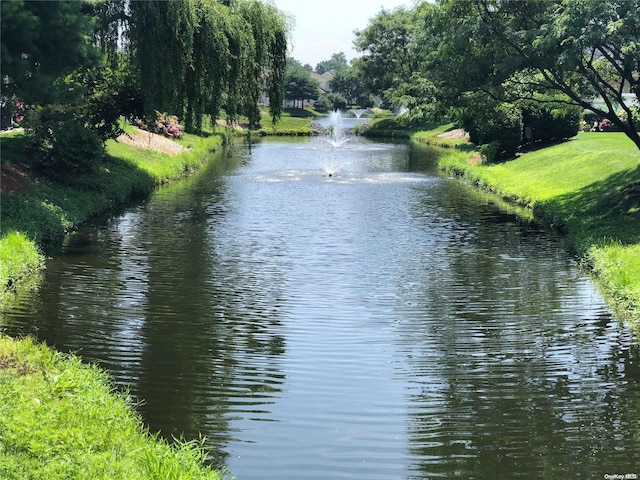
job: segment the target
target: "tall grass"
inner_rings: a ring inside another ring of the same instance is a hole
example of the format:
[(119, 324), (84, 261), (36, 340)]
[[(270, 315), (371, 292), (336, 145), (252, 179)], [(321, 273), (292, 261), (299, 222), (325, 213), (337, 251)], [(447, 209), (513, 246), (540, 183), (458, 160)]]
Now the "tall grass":
[[(31, 239), (27, 238), (23, 233), (15, 232), (10, 232), (0, 239), (0, 285), (4, 285), (7, 288), (14, 288), (19, 284), (24, 284), (23, 287), (29, 289), (37, 287), (40, 281), (38, 274), (43, 268), (44, 264), (44, 257)], [(6, 297), (3, 294), (0, 298), (0, 309)], [(25, 282), (24, 278), (29, 278), (31, 282)]]
[(19, 341), (0, 336), (0, 479), (49, 479), (220, 479), (222, 474), (204, 465), (206, 455), (201, 442), (178, 442), (171, 446), (142, 427), (140, 419), (131, 408), (131, 399), (128, 395), (115, 392), (106, 373), (94, 365), (83, 365), (77, 357), (56, 352), (27, 338)]

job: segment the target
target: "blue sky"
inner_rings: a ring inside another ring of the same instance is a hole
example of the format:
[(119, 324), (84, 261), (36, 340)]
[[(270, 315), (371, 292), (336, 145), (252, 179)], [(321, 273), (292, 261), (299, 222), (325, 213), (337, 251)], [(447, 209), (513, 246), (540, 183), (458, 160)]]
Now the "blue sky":
[(292, 56), (304, 64), (309, 64), (313, 67), (321, 61), (330, 59), (333, 53), (344, 52), (348, 60), (360, 55), (353, 49), (352, 44), (355, 37), (352, 31), (364, 29), (369, 24), (369, 19), (375, 16), (381, 9), (392, 10), (400, 6), (411, 8), (414, 4), (414, 0), (270, 0), (280, 10), (294, 18), (295, 24), (291, 41), (293, 48), (289, 50)]

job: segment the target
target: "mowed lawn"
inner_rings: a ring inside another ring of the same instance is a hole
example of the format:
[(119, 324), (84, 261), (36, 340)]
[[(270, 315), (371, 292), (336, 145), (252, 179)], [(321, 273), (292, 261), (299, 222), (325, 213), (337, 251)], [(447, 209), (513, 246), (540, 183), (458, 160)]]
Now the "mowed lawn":
[(593, 268), (606, 294), (614, 300), (613, 304), (622, 315), (638, 320), (640, 316), (640, 151), (623, 133), (581, 133), (572, 140), (553, 146), (525, 153), (514, 159), (496, 164), (470, 164), (462, 166), (459, 161), (451, 167), (480, 185), (511, 201), (533, 208), (536, 218), (552, 225), (563, 234), (571, 251)]
[(498, 164), (482, 166), (478, 171), (480, 178), (493, 185), (499, 185), (496, 193), (532, 205), (536, 202), (544, 201), (591, 186), (597, 182), (606, 181), (611, 175), (636, 169), (640, 164), (640, 152), (628, 138), (620, 133), (581, 133), (575, 139), (550, 147), (526, 153), (513, 160)]

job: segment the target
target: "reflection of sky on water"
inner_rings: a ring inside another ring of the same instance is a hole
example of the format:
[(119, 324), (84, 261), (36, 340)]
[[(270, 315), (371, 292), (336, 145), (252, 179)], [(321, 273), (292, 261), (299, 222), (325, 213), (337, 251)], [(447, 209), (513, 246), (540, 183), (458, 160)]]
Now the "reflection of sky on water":
[[(299, 141), (263, 140), (249, 148), (238, 146), (233, 154), (184, 184), (161, 189), (150, 200), (99, 226), (80, 230), (70, 241), (68, 255), (52, 258), (47, 269), (48, 280), (33, 316), (3, 317), (18, 328), (37, 329), (42, 338), (108, 367), (120, 385), (129, 385), (151, 430), (166, 435), (207, 436), (214, 462), (226, 464), (238, 478), (322, 479), (330, 478), (392, 479), (403, 478), (559, 478), (579, 475), (587, 477), (638, 464), (638, 353), (627, 330), (609, 315), (599, 294), (557, 243), (539, 229), (496, 210), (458, 182), (436, 176), (431, 150), (409, 145), (374, 143), (359, 138), (335, 150), (318, 138)], [(337, 169), (331, 178), (324, 171), (327, 166)]]

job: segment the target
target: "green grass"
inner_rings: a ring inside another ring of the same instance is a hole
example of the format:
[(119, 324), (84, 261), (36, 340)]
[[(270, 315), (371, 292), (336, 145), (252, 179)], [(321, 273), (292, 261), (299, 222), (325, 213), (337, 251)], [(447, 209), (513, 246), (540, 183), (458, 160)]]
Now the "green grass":
[[(171, 182), (183, 177), (198, 169), (209, 156), (219, 150), (227, 140), (224, 133), (212, 136), (202, 137), (186, 134), (177, 143), (187, 148), (186, 152), (179, 155), (172, 156), (148, 149), (141, 149), (111, 140), (106, 145), (108, 155), (113, 159), (126, 162), (133, 168), (141, 171), (150, 178), (153, 185), (157, 185)], [(137, 130), (131, 126), (130, 131)]]
[(576, 139), (549, 147), (527, 153), (514, 160), (498, 164), (484, 166), (476, 170), (481, 181), (500, 186), (496, 193), (502, 196), (516, 198), (520, 201), (531, 205), (538, 202), (547, 200), (588, 187), (596, 182), (607, 179), (611, 174), (636, 168), (640, 163), (640, 151), (620, 133), (581, 133)]
[[(36, 288), (39, 284), (40, 278), (38, 274), (44, 267), (44, 257), (33, 241), (28, 238), (23, 234), (18, 232), (10, 232), (0, 239), (0, 285), (5, 285), (9, 287), (15, 286), (19, 283), (23, 283), (22, 287), (28, 289)], [(2, 301), (7, 298), (4, 296), (0, 296), (0, 310), (2, 307)], [(28, 277), (31, 281), (27, 283), (19, 281)]]
[(396, 116), (390, 117), (382, 115), (371, 120), (362, 130), (362, 134), (367, 137), (374, 138), (394, 138), (405, 139), (412, 138), (423, 143), (434, 143), (430, 141), (426, 141), (427, 138), (432, 139), (437, 135), (446, 131), (452, 127), (451, 123), (447, 121), (437, 122), (421, 121), (413, 120), (400, 116)]
[(588, 254), (591, 265), (605, 291), (611, 298), (611, 302), (622, 315), (633, 315), (636, 321), (632, 323), (636, 333), (640, 335), (640, 326), (638, 322), (640, 297), (640, 244), (630, 245), (613, 244), (591, 249)]
[(640, 151), (622, 133), (581, 133), (573, 140), (523, 154), (515, 159), (497, 164), (471, 164), (467, 161), (474, 153), (446, 153), (440, 160), (441, 167), (445, 170), (461, 176), (511, 202), (530, 208), (538, 221), (550, 225), (562, 234), (569, 250), (592, 269), (611, 305), (619, 315), (629, 319), (634, 328), (640, 327)]
[[(32, 272), (43, 265), (42, 255), (38, 255), (39, 261), (34, 261), (33, 252), (37, 252), (39, 247), (47, 248), (60, 242), (67, 232), (96, 215), (121, 205), (137, 197), (148, 195), (155, 186), (177, 180), (197, 169), (227, 141), (226, 135), (222, 132), (202, 137), (186, 134), (180, 143), (189, 149), (180, 155), (172, 156), (119, 143), (113, 140), (107, 142), (107, 156), (98, 169), (90, 174), (75, 177), (72, 183), (60, 183), (46, 177), (35, 175), (36, 166), (25, 152), (25, 138), (21, 133), (0, 136), (0, 146), (3, 164), (12, 164), (31, 172), (25, 184), (25, 191), (18, 193), (3, 193), (0, 197), (0, 290), (0, 304), (9, 288), (29, 277)], [(20, 247), (14, 235), (18, 232), (20, 236)], [(31, 244), (27, 249), (25, 242)]]
[(314, 112), (307, 109), (291, 108), (286, 108), (278, 122), (274, 126), (271, 115), (267, 111), (263, 109), (261, 123), (262, 127), (257, 130), (252, 131), (251, 134), (260, 136), (269, 135), (294, 136), (303, 136), (312, 134), (311, 125), (315, 119)]
[(107, 374), (96, 366), (82, 364), (78, 358), (56, 352), (27, 338), (19, 341), (0, 336), (0, 479), (164, 479), (220, 479), (222, 474), (205, 466), (206, 453), (199, 442), (178, 442), (171, 446), (158, 437), (149, 434), (131, 407), (131, 397), (115, 392)]

